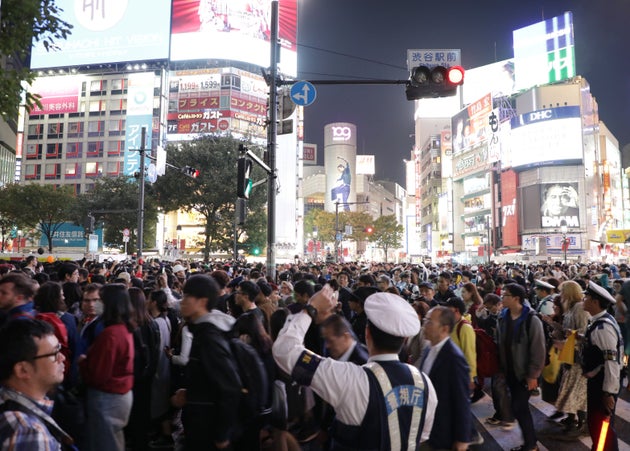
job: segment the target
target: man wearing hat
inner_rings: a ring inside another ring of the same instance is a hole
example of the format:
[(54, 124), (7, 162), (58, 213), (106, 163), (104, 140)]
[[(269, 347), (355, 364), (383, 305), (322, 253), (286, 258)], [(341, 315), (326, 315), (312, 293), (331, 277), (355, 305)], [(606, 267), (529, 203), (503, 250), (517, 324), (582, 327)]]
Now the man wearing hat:
[(553, 302), (552, 295), (554, 291), (554, 286), (547, 282), (540, 279), (536, 279), (535, 282), (535, 289), (536, 295), (538, 299), (538, 304), (536, 308), (536, 312), (545, 315), (551, 316), (554, 314), (553, 307)]
[(368, 363), (363, 367), (347, 362), (339, 362), (307, 351), (302, 344), (304, 334), (313, 320), (320, 322), (329, 316), (336, 305), (332, 289), (326, 286), (310, 299), (307, 309), (290, 317), (273, 347), (274, 358), (282, 370), (290, 374), (297, 383), (309, 386), (335, 409), (336, 417), (331, 431), (332, 449), (367, 449), (414, 450), (420, 442), (428, 439), (433, 423), (437, 400), (433, 386), (427, 377), (414, 367), (400, 362), (398, 355), (405, 338), (416, 335), (420, 328), (418, 316), (410, 304), (399, 296), (391, 293), (375, 293), (367, 298), (364, 306), (367, 317), (366, 340), (370, 357)]
[(423, 282), (419, 284), (420, 300), (424, 301), (432, 307), (438, 305), (434, 298), (435, 292), (434, 286), (431, 282)]
[(603, 422), (607, 417), (610, 421), (604, 449), (613, 451), (618, 449), (618, 440), (614, 426), (615, 408), (620, 388), (621, 359), (623, 355), (623, 343), (620, 330), (616, 321), (607, 311), (608, 307), (616, 303), (615, 298), (604, 288), (589, 280), (583, 303), (585, 311), (591, 314), (592, 318), (587, 328), (582, 346), (583, 364), (583, 374), (587, 379), (587, 421), (589, 430), (593, 443), (593, 450), (598, 445)]

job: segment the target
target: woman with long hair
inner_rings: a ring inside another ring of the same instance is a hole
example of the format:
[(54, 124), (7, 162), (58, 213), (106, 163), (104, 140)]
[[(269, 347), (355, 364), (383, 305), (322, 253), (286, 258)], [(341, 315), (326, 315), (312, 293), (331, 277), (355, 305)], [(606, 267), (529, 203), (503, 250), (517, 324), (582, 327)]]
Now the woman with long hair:
[(136, 327), (133, 318), (133, 311), (126, 285), (115, 283), (103, 286), (99, 293), (104, 305), (103, 317), (104, 329), (97, 337), (80, 363), (81, 372), (87, 388), (87, 444), (86, 449), (90, 451), (104, 450), (125, 451), (124, 428), (128, 422), (132, 405), (132, 398), (134, 351), (133, 332)]
[(461, 293), (461, 297), (468, 309), (467, 312), (470, 316), (471, 322), (474, 328), (478, 328), (477, 321), (477, 310), (483, 305), (483, 300), (476, 286), (472, 282), (467, 282), (462, 286)]
[[(565, 426), (564, 435), (571, 435), (576, 437), (580, 434), (580, 430), (585, 427), (586, 407), (587, 399), (586, 395), (587, 381), (582, 375), (582, 368), (578, 359), (576, 358), (573, 365), (564, 365), (565, 367), (560, 384), (558, 396), (555, 404), (557, 411), (551, 419), (558, 419), (563, 415), (560, 413), (566, 413), (567, 417), (562, 421)], [(560, 298), (563, 304), (564, 314), (562, 320), (562, 328), (555, 336), (563, 341), (573, 330), (582, 336), (585, 332), (590, 315), (583, 308), (583, 291), (579, 284), (573, 281), (565, 281), (560, 286)], [(576, 339), (574, 353), (578, 353), (579, 345)]]

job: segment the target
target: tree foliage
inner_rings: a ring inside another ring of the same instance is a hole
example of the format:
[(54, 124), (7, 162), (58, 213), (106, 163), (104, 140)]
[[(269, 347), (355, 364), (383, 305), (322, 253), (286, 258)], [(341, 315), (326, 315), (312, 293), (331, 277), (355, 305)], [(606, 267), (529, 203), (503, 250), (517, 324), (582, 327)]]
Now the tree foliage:
[(403, 237), (404, 227), (397, 222), (395, 215), (387, 215), (385, 216), (381, 216), (374, 221), (373, 228), (373, 233), (368, 237), (369, 241), (374, 243), (379, 247), (384, 250), (385, 256), (385, 261), (387, 261), (388, 250), (393, 248), (395, 249), (400, 247)]
[[(137, 181), (126, 176), (114, 177), (106, 177), (97, 179), (93, 189), (86, 193), (78, 196), (76, 206), (72, 211), (71, 218), (76, 224), (82, 225), (89, 212), (95, 217), (97, 228), (99, 225), (104, 227), (103, 241), (106, 246), (120, 249), (124, 248), (122, 232), (125, 228), (132, 230), (137, 229), (138, 221), (138, 212), (139, 190)], [(143, 248), (147, 248), (151, 243), (155, 243), (157, 216), (157, 205), (151, 187), (148, 183), (145, 190), (144, 209)], [(137, 250), (137, 235), (132, 233), (126, 249), (131, 254)]]
[(16, 225), (25, 228), (37, 228), (47, 239), (49, 252), (53, 251), (52, 235), (61, 227), (63, 222), (68, 220), (76, 200), (71, 186), (64, 186), (55, 188), (49, 185), (32, 184), (13, 184), (7, 185), (2, 189), (9, 205), (7, 214), (15, 221)]
[[(35, 76), (26, 65), (33, 40), (41, 42), (48, 51), (54, 51), (56, 42), (66, 38), (71, 33), (72, 25), (60, 19), (61, 9), (56, 5), (55, 0), (1, 0), (0, 5), (0, 54), (5, 57), (4, 64), (0, 64), (0, 114), (6, 119), (16, 119), (18, 115), (18, 108), (22, 101), (22, 81), (30, 83), (34, 80)], [(36, 93), (26, 93), (26, 106), (30, 109), (37, 101)]]
[(327, 212), (323, 210), (316, 209), (312, 209), (304, 216), (304, 232), (305, 236), (313, 235), (313, 231), (317, 230), (317, 240), (325, 242), (334, 242), (335, 238), (335, 214)]
[[(201, 244), (205, 259), (209, 258), (210, 253), (228, 253), (233, 249), (236, 193), (236, 166), (239, 155), (238, 148), (243, 142), (231, 137), (204, 136), (196, 140), (176, 146), (171, 144), (167, 149), (167, 163), (177, 168), (188, 166), (198, 169), (200, 173), (197, 178), (191, 178), (184, 175), (177, 169), (169, 167), (164, 176), (159, 177), (154, 186), (158, 203), (167, 212), (179, 210), (198, 212), (203, 218), (204, 223), (198, 225), (204, 228)], [(266, 197), (266, 183), (254, 188), (248, 202), (248, 216), (244, 226), (237, 228), (237, 239), (247, 247), (260, 246), (266, 235), (266, 214), (264, 208)], [(261, 169), (254, 165), (253, 182), (263, 179), (265, 175)]]

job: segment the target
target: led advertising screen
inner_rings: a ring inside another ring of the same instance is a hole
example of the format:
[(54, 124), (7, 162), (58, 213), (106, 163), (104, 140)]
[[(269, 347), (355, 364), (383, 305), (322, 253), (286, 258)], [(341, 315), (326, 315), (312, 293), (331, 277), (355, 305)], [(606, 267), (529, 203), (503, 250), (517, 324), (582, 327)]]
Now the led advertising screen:
[[(241, 61), (258, 65), (267, 68), (270, 64), (270, 32), (271, 0), (259, 0), (254, 2), (242, 0), (173, 0), (173, 13), (170, 57), (172, 61), (180, 61), (204, 59), (223, 59)], [(293, 76), (297, 75), (297, 0), (279, 0), (279, 37), (281, 46), (279, 67), (282, 73)]]
[(571, 183), (557, 182), (559, 183), (543, 184), (541, 187), (541, 226), (544, 228), (558, 228), (562, 225), (562, 221), (566, 222), (567, 227), (572, 228), (580, 228), (579, 213), (579, 206), (578, 183)]
[(580, 164), (583, 158), (582, 151), (582, 129), (580, 115), (580, 108), (576, 106), (568, 106), (535, 111), (512, 118), (511, 123), (511, 165), (515, 168), (542, 166), (560, 164)]
[(574, 45), (573, 21), (572, 12), (567, 12), (562, 15), (513, 31), (515, 80), (517, 89), (527, 89), (533, 86), (547, 84), (567, 79), (576, 76)]
[(463, 86), (463, 104), (470, 104), (485, 95), (490, 88), (493, 97), (508, 96), (516, 92), (515, 84), (514, 65), (514, 60), (510, 59), (466, 70), (465, 77), (465, 82)]
[(31, 61), (31, 69), (37, 69), (123, 62), (167, 59), (169, 48), (169, 32), (171, 12), (171, 0), (56, 0), (56, 5), (64, 11), (60, 15), (62, 19), (73, 25), (72, 33), (67, 40), (57, 40), (55, 44), (56, 50), (47, 51), (42, 42), (33, 42)]

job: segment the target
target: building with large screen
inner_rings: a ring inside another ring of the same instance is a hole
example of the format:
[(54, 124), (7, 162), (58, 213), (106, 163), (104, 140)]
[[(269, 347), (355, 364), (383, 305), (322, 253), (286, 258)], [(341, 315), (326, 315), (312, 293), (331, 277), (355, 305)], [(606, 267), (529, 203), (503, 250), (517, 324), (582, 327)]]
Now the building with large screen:
[[(150, 155), (171, 142), (193, 139), (204, 134), (231, 134), (265, 147), (268, 91), (261, 69), (269, 67), (271, 1), (258, 2), (255, 9), (244, 3), (221, 0), (123, 0), (113, 9), (105, 8), (105, 2), (86, 2), (75, 0), (57, 0), (63, 19), (74, 25), (73, 34), (50, 53), (39, 43), (34, 43), (31, 66), (39, 75), (31, 90), (41, 95), (42, 108), (33, 110), (26, 120), (23, 138), (23, 158), (16, 161), (20, 180), (55, 185), (72, 185), (76, 193), (88, 192), (97, 177), (125, 175), (131, 176), (140, 170), (140, 137), (143, 126), (148, 130), (146, 148)], [(277, 257), (292, 257), (302, 248), (297, 231), (301, 215), (296, 195), (299, 140), (298, 114), (294, 113), (294, 132), (278, 137), (278, 209), (282, 211), (282, 220), (276, 220)], [(279, 67), (283, 75), (294, 76), (297, 72), (296, 30), (297, 20), (297, 0), (281, 0), (279, 4), (281, 49)], [(178, 220), (167, 221), (163, 241), (178, 243), (185, 238), (174, 230)]]

